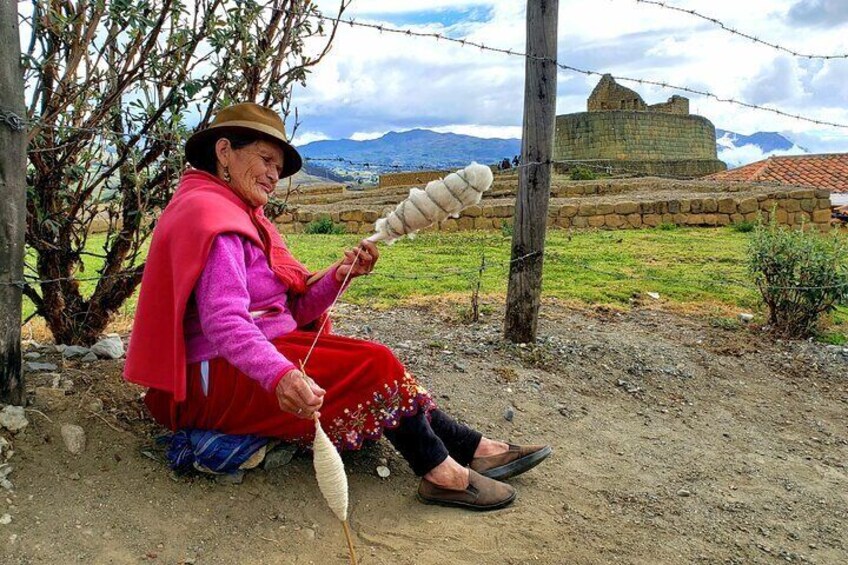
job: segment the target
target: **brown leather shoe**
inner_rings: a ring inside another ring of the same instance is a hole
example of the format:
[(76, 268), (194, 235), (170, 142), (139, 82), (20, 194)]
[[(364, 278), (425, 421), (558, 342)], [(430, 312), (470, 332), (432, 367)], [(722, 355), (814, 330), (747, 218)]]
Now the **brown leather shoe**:
[(540, 463), (550, 455), (552, 451), (551, 447), (541, 445), (521, 446), (509, 444), (509, 450), (501, 454), (485, 457), (478, 457), (473, 459), (470, 464), (470, 468), (484, 476), (497, 480), (501, 480), (516, 476), (531, 469)]
[(469, 486), (463, 491), (445, 489), (425, 479), (421, 480), (417, 495), (419, 500), (426, 504), (461, 507), (467, 509), (481, 511), (498, 509), (509, 505), (516, 497), (516, 493), (513, 487), (485, 477), (470, 469), (469, 470)]

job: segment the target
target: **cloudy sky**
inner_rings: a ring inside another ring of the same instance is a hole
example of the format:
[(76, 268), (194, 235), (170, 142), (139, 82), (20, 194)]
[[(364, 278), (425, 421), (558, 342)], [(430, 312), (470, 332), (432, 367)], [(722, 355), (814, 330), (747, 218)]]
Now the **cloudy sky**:
[[(332, 52), (294, 94), (302, 122), (295, 141), (300, 144), (320, 139), (369, 139), (390, 131), (423, 128), (492, 137), (520, 137), (523, 101), (524, 59), (428, 39), (396, 35), (344, 25), (340, 29)], [(821, 60), (798, 58), (732, 35), (701, 19), (631, 0), (559, 0), (558, 61), (577, 67), (686, 86), (831, 122), (848, 124), (848, 59)], [(825, 55), (848, 54), (848, 0), (667, 0), (673, 6), (695, 10), (723, 21), (726, 25), (798, 52)], [(358, 21), (431, 32), (519, 51), (525, 50), (525, 3), (519, 0), (354, 0), (345, 15)], [(717, 127), (747, 134), (759, 131), (779, 131), (813, 152), (848, 151), (848, 129), (824, 127), (690, 95), (692, 112), (708, 117)], [(559, 71), (557, 114), (585, 111), (586, 99), (599, 78)], [(641, 93), (647, 103), (663, 102), (677, 91), (623, 83)], [(318, 0), (318, 4), (330, 15), (336, 8), (339, 0)]]

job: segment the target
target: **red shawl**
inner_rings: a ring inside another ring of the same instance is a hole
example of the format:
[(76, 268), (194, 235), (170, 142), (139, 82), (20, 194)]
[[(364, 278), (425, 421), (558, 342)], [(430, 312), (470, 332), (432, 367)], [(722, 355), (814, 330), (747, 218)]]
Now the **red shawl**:
[(124, 370), (125, 379), (136, 384), (171, 392), (176, 403), (186, 398), (186, 364), (183, 320), (187, 304), (206, 261), (214, 238), (221, 233), (238, 233), (265, 250), (271, 268), (293, 295), (305, 293), (309, 272), (290, 253), (272, 223), (265, 217), (261, 207), (251, 209), (220, 179), (203, 171), (188, 170), (181, 178), (175, 195), (162, 214), (154, 231), (144, 272)]

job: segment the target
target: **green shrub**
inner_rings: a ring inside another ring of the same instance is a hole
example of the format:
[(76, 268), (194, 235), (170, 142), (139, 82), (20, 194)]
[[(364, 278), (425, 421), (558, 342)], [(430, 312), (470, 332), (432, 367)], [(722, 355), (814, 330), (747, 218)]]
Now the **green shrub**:
[(595, 180), (599, 177), (594, 172), (586, 168), (581, 167), (577, 167), (573, 169), (570, 176), (571, 180)]
[(510, 223), (502, 222), (500, 228), (501, 233), (505, 237), (511, 238), (514, 233), (514, 226)]
[(833, 310), (848, 298), (848, 246), (845, 238), (838, 235), (822, 235), (818, 231), (780, 227), (773, 222), (769, 226), (757, 225), (749, 247), (749, 269), (769, 311), (769, 324), (775, 332), (788, 337), (807, 337), (813, 334), (822, 315)]
[(677, 224), (673, 223), (661, 223), (658, 227), (658, 229), (665, 231), (673, 231), (678, 229), (679, 227)]
[(748, 220), (743, 220), (743, 221), (732, 224), (731, 227), (732, 230), (740, 233), (749, 233), (754, 231), (757, 225), (756, 223)]
[(309, 223), (305, 229), (305, 233), (310, 234), (342, 234), (346, 233), (344, 226), (335, 224), (331, 218), (325, 216), (319, 218), (316, 220)]
[(709, 320), (710, 325), (715, 328), (726, 330), (737, 330), (740, 328), (740, 324), (738, 320), (734, 318), (722, 317), (717, 317)]
[(816, 338), (818, 342), (831, 345), (842, 346), (848, 345), (848, 337), (844, 334), (836, 332), (826, 333), (820, 335)]

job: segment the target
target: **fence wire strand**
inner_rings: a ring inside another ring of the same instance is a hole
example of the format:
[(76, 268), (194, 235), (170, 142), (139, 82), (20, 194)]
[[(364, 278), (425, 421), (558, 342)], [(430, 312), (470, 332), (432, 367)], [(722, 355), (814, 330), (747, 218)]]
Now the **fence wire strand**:
[(585, 69), (560, 62), (554, 58), (530, 55), (521, 51), (495, 47), (471, 40), (454, 38), (435, 32), (421, 32), (406, 28), (397, 28), (381, 24), (375, 24), (357, 21), (351, 18), (321, 16), (326, 20), (346, 24), (352, 27), (359, 27), (377, 30), (383, 32), (414, 37), (428, 38), (458, 44), (464, 47), (473, 47), (479, 50), (504, 54), (542, 62), (546, 62), (556, 65), (559, 69), (589, 76), (597, 76), (601, 77), (608, 74), (615, 80), (631, 82), (694, 94), (715, 100), (720, 102), (771, 113), (796, 120), (823, 126), (827, 126), (842, 129), (848, 129), (847, 124), (812, 118), (771, 107), (754, 104), (731, 98), (727, 98), (709, 91), (683, 86), (675, 85), (665, 81), (628, 77), (590, 69)]
[[(415, 31), (408, 28), (397, 28), (387, 25), (361, 22), (351, 18), (314, 15), (310, 17), (341, 24), (411, 37), (427, 38), (475, 48), (484, 51), (491, 52), (554, 64), (562, 70), (584, 75), (601, 77), (608, 73), (615, 80), (629, 82), (683, 92), (750, 109), (772, 113), (784, 117), (817, 125), (843, 129), (848, 129), (848, 124), (839, 123), (810, 117), (768, 106), (764, 106), (722, 96), (706, 90), (672, 84), (664, 81), (617, 75), (592, 69), (586, 69), (560, 62), (554, 58), (535, 56), (517, 50), (495, 47), (479, 42), (462, 38), (453, 38), (440, 33)], [(170, 144), (177, 144), (175, 140), (144, 133), (130, 133), (111, 130), (107, 128), (85, 128), (41, 123), (37, 117), (30, 120), (21, 117), (10, 111), (0, 109), (0, 119), (9, 127), (17, 131), (28, 125), (32, 126), (37, 125), (45, 129), (64, 130), (91, 133), (97, 135), (112, 135), (125, 138), (144, 138)], [(680, 9), (662, 2), (656, 2), (649, 0), (635, 0), (643, 3), (660, 5), (665, 8), (691, 13), (689, 10)], [(41, 151), (58, 150), (61, 148), (35, 148)], [(848, 55), (829, 57), (832, 58), (848, 58)], [(786, 50), (799, 56), (812, 57)], [(696, 12), (695, 15), (714, 21)]]
[[(427, 38), (490, 52), (553, 64), (561, 70), (588, 76), (603, 76), (609, 73), (576, 67), (549, 57), (534, 56), (517, 50), (496, 47), (468, 39), (450, 37), (440, 33), (424, 32), (365, 22), (343, 17), (313, 16), (321, 20), (410, 37)], [(848, 124), (823, 120), (722, 96), (706, 90), (676, 85), (664, 81), (615, 75), (610, 75), (617, 80), (684, 92), (753, 110), (768, 112), (784, 117), (817, 125), (848, 130)], [(127, 139), (147, 139), (170, 145), (178, 145), (175, 139), (147, 133), (120, 132), (106, 128), (84, 128), (72, 126), (42, 123), (37, 117), (30, 120), (8, 109), (0, 108), (0, 122), (16, 133), (32, 126), (61, 131), (82, 132), (104, 137), (111, 136)], [(734, 286), (757, 291), (757, 285), (730, 279), (713, 278), (700, 280), (656, 277), (646, 274), (636, 276), (596, 268), (586, 261), (572, 260), (554, 252), (545, 254), (543, 259), (568, 265), (624, 281), (652, 281), (668, 283), (680, 283), (703, 287), (716, 286)], [(639, 3), (688, 14), (709, 22), (732, 34), (801, 58), (829, 60), (834, 59), (848, 59), (848, 54), (826, 55), (807, 54), (763, 40), (729, 26), (723, 22), (694, 10), (685, 9), (657, 0), (634, 0)], [(403, 275), (377, 272), (370, 276), (404, 280), (435, 280), (459, 277), (482, 276), (485, 272), (505, 269), (516, 263), (525, 261), (541, 254), (536, 252), (513, 259), (500, 262), (482, 259), (477, 266), (467, 269), (456, 269), (425, 275)], [(109, 278), (135, 277), (138, 273), (121, 273), (104, 277), (63, 277), (48, 279), (39, 279), (28, 276), (19, 281), (0, 281), (0, 285), (20, 287), (67, 282), (89, 282)], [(515, 168), (557, 164), (584, 166), (611, 173), (615, 172), (644, 175), (642, 171), (629, 171), (625, 168), (603, 163), (594, 163), (590, 160), (552, 160), (543, 162), (536, 161), (521, 163)], [(383, 167), (401, 171), (407, 165), (360, 163), (344, 158), (307, 158), (308, 162), (334, 161), (369, 167)], [(821, 286), (762, 287), (775, 290), (823, 290), (848, 287), (848, 284)], [(63, 150), (69, 143), (51, 147), (34, 147), (28, 151), (34, 153)], [(430, 165), (420, 165), (422, 170)]]
[(705, 15), (693, 9), (687, 9), (672, 5), (664, 1), (652, 0), (633, 0), (637, 3), (651, 5), (664, 9), (689, 15), (708, 22), (731, 34), (788, 54), (800, 58), (823, 60), (848, 59), (848, 54), (844, 54), (822, 55), (805, 53), (789, 48), (785, 47), (779, 44), (763, 40), (753, 35), (741, 31), (726, 24), (717, 18)]

